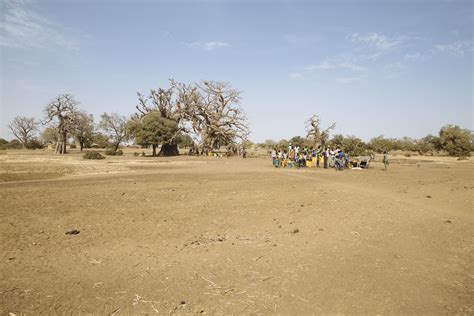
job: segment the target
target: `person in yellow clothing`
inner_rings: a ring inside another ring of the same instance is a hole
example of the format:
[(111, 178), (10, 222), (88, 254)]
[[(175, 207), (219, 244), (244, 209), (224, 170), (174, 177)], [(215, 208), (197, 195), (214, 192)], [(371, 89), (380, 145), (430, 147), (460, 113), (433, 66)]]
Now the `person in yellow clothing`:
[(281, 164), (282, 167), (287, 167), (288, 165), (288, 155), (286, 150), (284, 150), (282, 159)]

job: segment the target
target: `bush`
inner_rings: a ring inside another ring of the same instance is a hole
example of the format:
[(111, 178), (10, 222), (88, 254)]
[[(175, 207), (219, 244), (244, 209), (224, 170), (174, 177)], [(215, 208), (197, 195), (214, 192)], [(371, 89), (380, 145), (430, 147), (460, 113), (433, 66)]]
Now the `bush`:
[(10, 141), (8, 145), (7, 146), (8, 149), (22, 149), (23, 147), (23, 145), (18, 140), (14, 139), (15, 140)]
[(70, 144), (70, 149), (76, 149), (76, 144)]
[(83, 156), (84, 159), (105, 159), (105, 157), (101, 154), (99, 152), (93, 151), (88, 151), (90, 152), (86, 152)]
[(133, 156), (134, 155), (136, 157), (138, 157), (140, 154), (138, 152), (134, 152)]
[(108, 148), (105, 152), (106, 155), (115, 156), (121, 156), (123, 155), (123, 151), (119, 149), (120, 150), (115, 151), (111, 148)]
[(143, 151), (142, 150), (141, 156), (145, 157), (146, 155), (147, 154)]
[(44, 147), (45, 146), (36, 139), (33, 139), (28, 142), (27, 147), (29, 149), (43, 149)]
[(473, 137), (472, 131), (465, 129), (461, 129), (459, 126), (447, 125), (442, 127), (439, 133), (439, 141), (441, 149), (447, 152), (451, 156), (471, 156), (472, 145), (471, 141)]

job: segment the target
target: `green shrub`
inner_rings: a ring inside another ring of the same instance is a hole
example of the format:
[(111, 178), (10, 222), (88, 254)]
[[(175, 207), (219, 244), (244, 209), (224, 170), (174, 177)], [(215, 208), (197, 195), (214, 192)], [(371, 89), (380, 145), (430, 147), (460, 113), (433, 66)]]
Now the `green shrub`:
[(88, 151), (90, 152), (86, 152), (83, 156), (84, 159), (105, 159), (105, 157), (101, 154), (99, 152), (93, 151)]
[(33, 139), (28, 142), (27, 147), (29, 149), (43, 149), (44, 147), (45, 146), (36, 139)]
[(111, 148), (107, 148), (109, 149), (106, 149), (105, 153), (106, 155), (115, 156), (121, 156), (123, 155), (123, 151), (119, 149), (120, 150), (114, 151), (115, 150)]
[(15, 140), (10, 141), (8, 145), (7, 146), (8, 149), (22, 149), (23, 147), (23, 146), (17, 139), (13, 139)]
[(471, 155), (472, 145), (472, 139), (474, 139), (474, 135), (471, 131), (467, 129), (463, 129), (458, 126), (451, 125), (447, 125), (442, 127), (439, 133), (439, 142), (441, 149), (447, 152), (451, 156), (459, 156), (457, 157), (465, 156), (469, 157)]

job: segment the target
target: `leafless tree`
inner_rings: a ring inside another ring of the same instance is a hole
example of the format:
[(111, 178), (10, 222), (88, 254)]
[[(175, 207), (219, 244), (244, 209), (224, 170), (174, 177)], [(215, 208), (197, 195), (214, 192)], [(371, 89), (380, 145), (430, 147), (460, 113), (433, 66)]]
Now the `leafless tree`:
[(137, 94), (139, 103), (136, 107), (138, 111), (136, 117), (141, 118), (153, 111), (158, 112), (162, 118), (172, 120), (176, 122), (178, 127), (174, 136), (169, 139), (168, 142), (162, 144), (160, 152), (157, 154), (160, 156), (170, 156), (179, 154), (176, 138), (187, 130), (184, 123), (187, 116), (185, 107), (187, 104), (180, 102), (175, 92), (180, 87), (185, 86), (172, 80), (170, 80), (170, 87), (166, 89), (160, 88), (151, 90), (149, 96), (146, 96), (139, 92)]
[(29, 117), (25, 117), (17, 116), (12, 120), (8, 126), (13, 134), (22, 144), (23, 148), (27, 148), (29, 142), (33, 137), (38, 128), (39, 123), (36, 119)]
[(58, 96), (54, 99), (46, 106), (45, 110), (45, 114), (46, 118), (44, 123), (47, 124), (55, 121), (57, 125), (55, 127), (58, 134), (58, 141), (56, 144), (56, 152), (60, 154), (65, 154), (66, 152), (67, 139), (69, 134), (73, 132), (75, 125), (78, 111), (77, 107), (78, 103), (71, 94), (63, 94)]
[(337, 123), (333, 123), (324, 129), (321, 128), (320, 119), (317, 115), (312, 115), (307, 122), (307, 136), (308, 140), (312, 142), (314, 146), (320, 146), (324, 147), (329, 138), (330, 131), (334, 129)]
[(190, 121), (193, 129), (200, 137), (203, 149), (210, 150), (218, 148), (225, 143), (227, 145), (234, 144), (237, 139), (246, 140), (249, 134), (249, 129), (246, 122), (246, 117), (240, 105), (241, 98), (240, 96), (241, 92), (234, 89), (226, 82), (205, 81), (195, 85), (178, 85), (180, 109), (185, 113), (184, 117)]
[(116, 113), (107, 114), (109, 113), (103, 113), (101, 116), (101, 121), (98, 126), (106, 133), (113, 145), (113, 151), (116, 152), (121, 142), (125, 140), (128, 136), (127, 129), (127, 122), (128, 122), (127, 118)]

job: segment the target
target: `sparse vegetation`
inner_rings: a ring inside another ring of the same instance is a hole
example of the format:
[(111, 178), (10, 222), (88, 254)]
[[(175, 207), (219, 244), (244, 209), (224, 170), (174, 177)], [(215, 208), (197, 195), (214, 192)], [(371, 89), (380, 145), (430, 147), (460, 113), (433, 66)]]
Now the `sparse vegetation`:
[(13, 135), (16, 137), (19, 142), (21, 142), (23, 148), (27, 148), (29, 142), (33, 139), (34, 135), (37, 131), (39, 123), (35, 118), (29, 117), (25, 117), (17, 116), (12, 120), (8, 126)]
[(98, 160), (105, 159), (105, 156), (104, 156), (100, 153), (96, 151), (89, 151), (83, 154), (83, 159), (94, 159)]
[(123, 151), (121, 149), (115, 150), (113, 149), (115, 148), (108, 148), (107, 150), (106, 148), (105, 155), (114, 156), (121, 156), (123, 155)]

